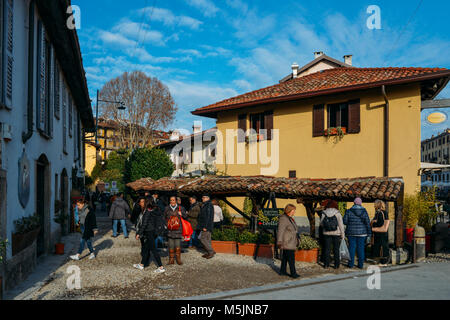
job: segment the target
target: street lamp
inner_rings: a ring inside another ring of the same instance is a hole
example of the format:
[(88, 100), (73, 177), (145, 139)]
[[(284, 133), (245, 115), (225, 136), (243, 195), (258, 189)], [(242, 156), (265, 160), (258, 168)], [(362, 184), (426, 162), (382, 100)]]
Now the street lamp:
[(125, 110), (126, 108), (124, 102), (120, 101), (111, 101), (103, 100), (99, 99), (99, 90), (97, 90), (97, 94), (96, 113), (96, 117), (95, 136), (95, 143), (97, 146), (98, 142), (98, 103), (101, 102), (108, 103), (119, 104), (118, 110)]

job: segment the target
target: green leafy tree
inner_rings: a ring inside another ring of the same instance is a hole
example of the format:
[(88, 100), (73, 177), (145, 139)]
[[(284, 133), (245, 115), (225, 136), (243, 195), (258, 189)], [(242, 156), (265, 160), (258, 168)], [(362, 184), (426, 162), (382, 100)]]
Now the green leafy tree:
[(91, 177), (94, 182), (99, 178), (103, 170), (101, 163), (97, 162), (93, 169), (91, 173)]
[(101, 173), (100, 178), (103, 182), (107, 183), (112, 184), (112, 181), (116, 181), (117, 185), (117, 189), (120, 191), (124, 191), (125, 189), (125, 185), (123, 180), (124, 176), (123, 172), (118, 170), (119, 169), (113, 169), (109, 170), (105, 170)]
[(174, 166), (168, 154), (164, 150), (157, 148), (148, 149), (147, 147), (133, 150), (126, 163), (126, 171), (125, 182), (132, 182), (142, 178), (150, 178), (156, 180), (166, 177), (171, 176), (174, 170)]

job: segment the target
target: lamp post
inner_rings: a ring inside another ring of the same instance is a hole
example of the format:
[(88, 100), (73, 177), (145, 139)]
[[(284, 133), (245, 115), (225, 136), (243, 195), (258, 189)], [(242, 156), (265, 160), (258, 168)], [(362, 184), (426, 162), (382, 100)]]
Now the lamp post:
[(95, 143), (97, 146), (98, 142), (98, 103), (101, 102), (108, 103), (119, 104), (118, 110), (125, 110), (126, 108), (123, 102), (121, 101), (111, 101), (103, 100), (99, 99), (99, 90), (97, 90), (97, 96), (96, 101), (97, 99), (96, 108), (96, 116), (95, 135)]

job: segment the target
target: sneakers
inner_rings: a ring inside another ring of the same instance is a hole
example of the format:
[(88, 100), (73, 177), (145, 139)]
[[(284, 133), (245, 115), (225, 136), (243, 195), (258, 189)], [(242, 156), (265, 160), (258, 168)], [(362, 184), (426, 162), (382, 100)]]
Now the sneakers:
[(95, 253), (91, 253), (89, 257), (89, 260), (95, 259), (96, 258)]
[(79, 256), (77, 253), (76, 255), (73, 255), (69, 257), (73, 260), (78, 260), (76, 261), (80, 260), (79, 257)]
[(144, 270), (144, 267), (139, 264), (134, 264), (133, 267), (140, 270)]
[(162, 266), (162, 268), (158, 268), (153, 272), (156, 273), (164, 273), (166, 271)]

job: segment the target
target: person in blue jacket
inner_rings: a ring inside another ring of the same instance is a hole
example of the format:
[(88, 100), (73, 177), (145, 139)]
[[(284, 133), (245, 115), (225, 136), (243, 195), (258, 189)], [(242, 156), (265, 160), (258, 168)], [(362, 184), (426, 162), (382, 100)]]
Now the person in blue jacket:
[(355, 248), (358, 256), (358, 268), (362, 269), (364, 264), (365, 256), (365, 244), (367, 239), (371, 237), (372, 232), (371, 229), (370, 220), (368, 214), (366, 210), (362, 205), (362, 201), (359, 197), (354, 200), (354, 205), (350, 209), (346, 210), (343, 220), (344, 225), (346, 225), (346, 229), (345, 232), (349, 242), (349, 246), (350, 260), (348, 266), (349, 268), (353, 268), (354, 264), (355, 252)]

